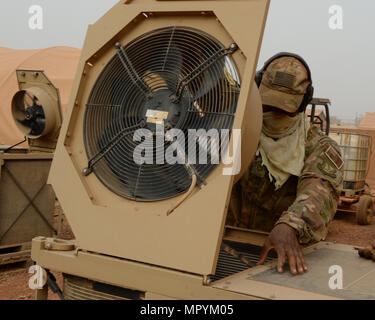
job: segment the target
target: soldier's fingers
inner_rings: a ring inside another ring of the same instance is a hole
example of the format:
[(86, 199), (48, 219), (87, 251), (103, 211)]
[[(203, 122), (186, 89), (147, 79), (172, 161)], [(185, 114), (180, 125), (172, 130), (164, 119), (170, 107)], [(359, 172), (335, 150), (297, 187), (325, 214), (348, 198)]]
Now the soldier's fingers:
[(301, 256), (298, 251), (295, 251), (294, 254), (296, 261), (296, 263), (297, 269), (300, 274), (304, 273), (305, 269), (304, 271), (303, 263), (301, 257)]
[(307, 265), (306, 263), (301, 249), (299, 247), (298, 253), (300, 260), (302, 264), (302, 266), (305, 272), (306, 270), (307, 272), (308, 267), (307, 269)]
[(286, 251), (288, 257), (290, 270), (293, 275), (296, 275), (297, 273), (296, 263), (296, 259), (293, 251), (288, 250), (287, 253)]
[(261, 255), (259, 260), (257, 264), (258, 265), (263, 265), (268, 255), (270, 250), (272, 249), (272, 247), (268, 239), (267, 239), (262, 249)]
[[(297, 265), (299, 273), (303, 273), (303, 272), (307, 271), (307, 266), (303, 256), (302, 250), (299, 244), (296, 244), (294, 249), (295, 253), (296, 261), (297, 261)], [(302, 271), (300, 268), (301, 265)]]
[(286, 256), (285, 251), (283, 248), (279, 248), (275, 251), (277, 251), (278, 259), (277, 270), (280, 274), (281, 273), (283, 272), (283, 268), (286, 260)]

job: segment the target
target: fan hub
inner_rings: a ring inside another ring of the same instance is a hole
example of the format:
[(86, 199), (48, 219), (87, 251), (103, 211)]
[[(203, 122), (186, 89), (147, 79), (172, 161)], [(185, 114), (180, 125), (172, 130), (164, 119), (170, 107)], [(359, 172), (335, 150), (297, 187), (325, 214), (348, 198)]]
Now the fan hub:
[(188, 108), (188, 104), (186, 100), (182, 99), (177, 103), (172, 102), (170, 98), (174, 93), (169, 90), (159, 90), (153, 94), (153, 97), (144, 103), (143, 110), (144, 118), (147, 124), (147, 128), (155, 133), (158, 125), (164, 125), (165, 129), (168, 130), (177, 126), (180, 121)]

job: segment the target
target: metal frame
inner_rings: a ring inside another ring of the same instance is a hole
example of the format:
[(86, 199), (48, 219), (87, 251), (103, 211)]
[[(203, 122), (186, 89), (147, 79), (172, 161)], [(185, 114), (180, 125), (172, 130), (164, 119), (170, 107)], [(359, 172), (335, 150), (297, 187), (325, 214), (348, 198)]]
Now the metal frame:
[[(135, 202), (118, 196), (105, 187), (94, 175), (82, 176), (82, 171), (87, 165), (88, 160), (84, 152), (82, 123), (88, 96), (92, 87), (106, 62), (117, 54), (116, 43), (126, 43), (147, 32), (159, 28), (174, 25), (192, 26), (210, 34), (228, 47), (234, 42), (240, 47), (232, 56), (239, 70), (242, 86), (233, 129), (242, 129), (244, 143), (241, 152), (243, 156), (242, 168), (245, 170), (256, 150), (261, 129), (261, 100), (254, 82), (254, 76), (269, 5), (269, 0), (191, 1), (174, 1), (134, 0), (125, 5), (122, 0), (97, 22), (89, 27), (69, 105), (60, 136), (49, 179), (57, 195), (75, 235), (80, 248), (100, 253), (204, 275), (212, 274), (215, 270), (223, 233), (230, 193), (235, 177), (222, 175), (224, 164), (219, 165), (206, 180), (207, 184), (202, 190), (195, 188), (193, 193), (170, 216), (166, 214), (184, 195), (171, 199), (148, 203)], [(132, 242), (131, 246), (123, 245)], [(141, 13), (147, 13), (147, 18)], [(243, 32), (244, 28), (250, 31)]]

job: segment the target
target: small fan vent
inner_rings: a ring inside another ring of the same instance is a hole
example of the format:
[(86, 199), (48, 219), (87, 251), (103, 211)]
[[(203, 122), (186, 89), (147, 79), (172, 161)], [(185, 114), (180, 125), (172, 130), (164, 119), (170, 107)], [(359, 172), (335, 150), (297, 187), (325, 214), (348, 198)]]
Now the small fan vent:
[[(152, 201), (166, 199), (179, 195), (189, 189), (191, 182), (191, 174), (185, 164), (161, 164), (160, 154), (153, 149), (154, 164), (136, 164), (133, 158), (134, 151), (140, 142), (133, 141), (134, 132), (141, 128), (149, 130), (152, 134), (153, 148), (156, 144), (157, 134), (156, 126), (162, 122), (166, 130), (173, 128), (180, 129), (186, 138), (183, 147), (187, 155), (196, 150), (198, 163), (200, 153), (204, 147), (196, 140), (188, 138), (188, 129), (218, 130), (225, 129), (231, 131), (240, 91), (240, 80), (233, 60), (230, 56), (237, 46), (226, 48), (218, 41), (206, 33), (196, 29), (185, 27), (167, 27), (146, 33), (124, 46), (117, 44), (117, 52), (105, 67), (96, 82), (91, 92), (85, 109), (84, 126), (84, 141), (90, 168), (105, 186), (122, 197), (140, 201)], [(200, 179), (205, 179), (217, 165), (210, 160), (210, 152), (213, 138), (209, 138), (206, 147), (208, 154), (208, 164), (191, 164)], [(173, 142), (163, 142), (165, 149)], [(221, 143), (220, 148), (226, 147)]]
[(16, 122), (22, 128), (22, 132), (29, 137), (34, 138), (41, 136), (45, 130), (46, 124), (45, 114), (42, 106), (38, 98), (29, 92), (24, 90), (22, 90), (15, 94), (12, 103), (12, 110), (14, 118)]

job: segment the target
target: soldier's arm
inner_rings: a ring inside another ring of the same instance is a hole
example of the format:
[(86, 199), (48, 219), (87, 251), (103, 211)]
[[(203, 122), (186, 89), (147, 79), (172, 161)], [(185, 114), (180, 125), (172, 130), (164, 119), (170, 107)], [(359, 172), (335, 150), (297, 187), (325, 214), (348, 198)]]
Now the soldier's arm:
[(323, 240), (327, 235), (329, 223), (333, 220), (337, 207), (337, 202), (339, 197), (340, 187), (343, 176), (343, 162), (338, 145), (330, 138), (319, 135), (316, 138), (309, 142), (308, 147), (307, 155), (304, 168), (299, 180), (296, 200), (282, 216), (276, 224), (283, 223), (287, 224), (295, 229), (300, 243), (306, 243)]

